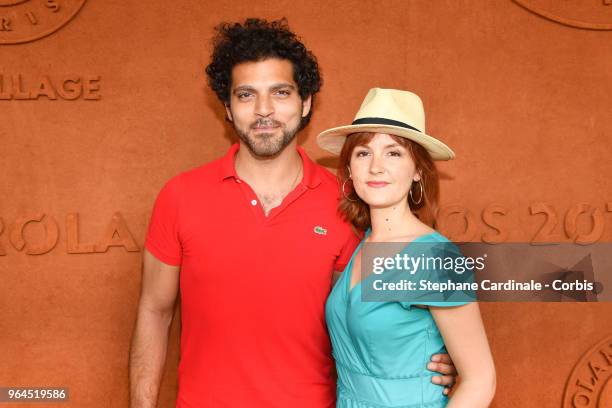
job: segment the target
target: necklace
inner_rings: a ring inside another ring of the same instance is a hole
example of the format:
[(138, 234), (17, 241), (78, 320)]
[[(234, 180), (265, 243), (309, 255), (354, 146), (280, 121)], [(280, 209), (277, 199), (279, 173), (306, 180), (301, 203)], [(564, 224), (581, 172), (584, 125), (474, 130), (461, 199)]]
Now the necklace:
[(263, 208), (265, 216), (268, 216), (271, 210), (276, 207), (280, 205), (285, 197), (293, 190), (296, 185), (300, 175), (302, 172), (302, 165), (296, 175), (291, 185), (287, 191), (282, 190), (278, 190), (271, 194), (267, 195), (263, 193), (259, 192), (255, 192), (258, 197), (261, 204)]
[(301, 164), (295, 177), (289, 189), (289, 192), (293, 190), (297, 182), (298, 178), (301, 173), (303, 168), (303, 164)]

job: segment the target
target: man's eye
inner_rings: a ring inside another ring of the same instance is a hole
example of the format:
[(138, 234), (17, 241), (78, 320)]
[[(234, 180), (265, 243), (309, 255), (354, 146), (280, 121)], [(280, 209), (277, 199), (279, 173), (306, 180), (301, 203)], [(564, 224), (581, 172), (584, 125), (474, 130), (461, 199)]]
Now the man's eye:
[(245, 92), (241, 92), (243, 93), (238, 93), (237, 95), (238, 99), (245, 99), (251, 95), (252, 94)]
[(290, 91), (286, 90), (279, 90), (275, 93), (279, 94), (277, 95), (286, 96), (290, 95)]

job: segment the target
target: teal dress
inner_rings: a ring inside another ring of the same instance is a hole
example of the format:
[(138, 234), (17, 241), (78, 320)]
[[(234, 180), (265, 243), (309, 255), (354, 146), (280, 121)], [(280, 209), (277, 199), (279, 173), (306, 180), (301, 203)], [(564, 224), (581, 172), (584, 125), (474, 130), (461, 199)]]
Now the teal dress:
[[(350, 290), (350, 278), (353, 260), (363, 244), (363, 240), (356, 249), (341, 276), (334, 286), (326, 303), (326, 320), (329, 330), (338, 377), (337, 386), (337, 408), (414, 408), (421, 407), (434, 408), (446, 406), (448, 399), (443, 393), (443, 386), (432, 383), (430, 378), (437, 374), (425, 368), (433, 354), (446, 352), (443, 340), (429, 310), (424, 308), (413, 307), (411, 302), (365, 302), (361, 300), (361, 281)], [(435, 232), (419, 237), (411, 242), (449, 242), (446, 238)], [(437, 306), (458, 306), (468, 302), (418, 302), (418, 304)]]

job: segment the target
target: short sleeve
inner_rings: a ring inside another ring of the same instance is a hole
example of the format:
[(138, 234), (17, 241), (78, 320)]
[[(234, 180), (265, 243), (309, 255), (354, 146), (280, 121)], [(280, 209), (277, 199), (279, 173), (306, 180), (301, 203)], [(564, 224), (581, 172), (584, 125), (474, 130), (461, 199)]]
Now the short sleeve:
[(346, 236), (344, 243), (342, 247), (339, 255), (336, 260), (334, 267), (334, 271), (343, 271), (350, 260), (354, 251), (359, 244), (361, 239), (353, 229), (350, 225), (347, 224), (346, 232), (345, 236)]
[[(415, 305), (443, 307), (449, 307), (465, 305), (475, 300), (476, 292), (471, 286), (474, 281), (473, 268), (464, 265), (466, 259), (458, 247), (450, 241), (445, 241), (434, 243), (420, 243), (415, 247), (411, 247), (411, 251), (417, 251), (417, 254), (411, 253), (421, 257), (421, 266), (414, 275), (414, 282), (418, 290), (411, 291), (408, 299), (400, 302), (404, 308), (409, 309)], [(447, 285), (446, 290), (439, 289), (443, 285)], [(425, 249), (420, 252), (420, 248)]]
[(145, 247), (158, 259), (162, 262), (171, 265), (177, 266), (181, 264), (182, 258), (182, 249), (179, 231), (179, 212), (181, 203), (182, 191), (181, 178), (177, 176), (167, 182), (159, 193), (156, 199), (149, 224), (145, 243)]

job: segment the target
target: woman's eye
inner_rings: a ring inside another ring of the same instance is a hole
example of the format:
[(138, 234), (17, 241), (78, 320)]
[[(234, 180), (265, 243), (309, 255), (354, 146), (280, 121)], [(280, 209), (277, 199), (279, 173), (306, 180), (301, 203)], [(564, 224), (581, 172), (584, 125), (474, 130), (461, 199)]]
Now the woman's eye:
[(393, 151), (389, 152), (389, 155), (395, 157), (400, 157), (401, 155), (402, 154), (398, 151)]
[(359, 151), (356, 153), (356, 157), (364, 157), (368, 155), (368, 152), (366, 151)]

